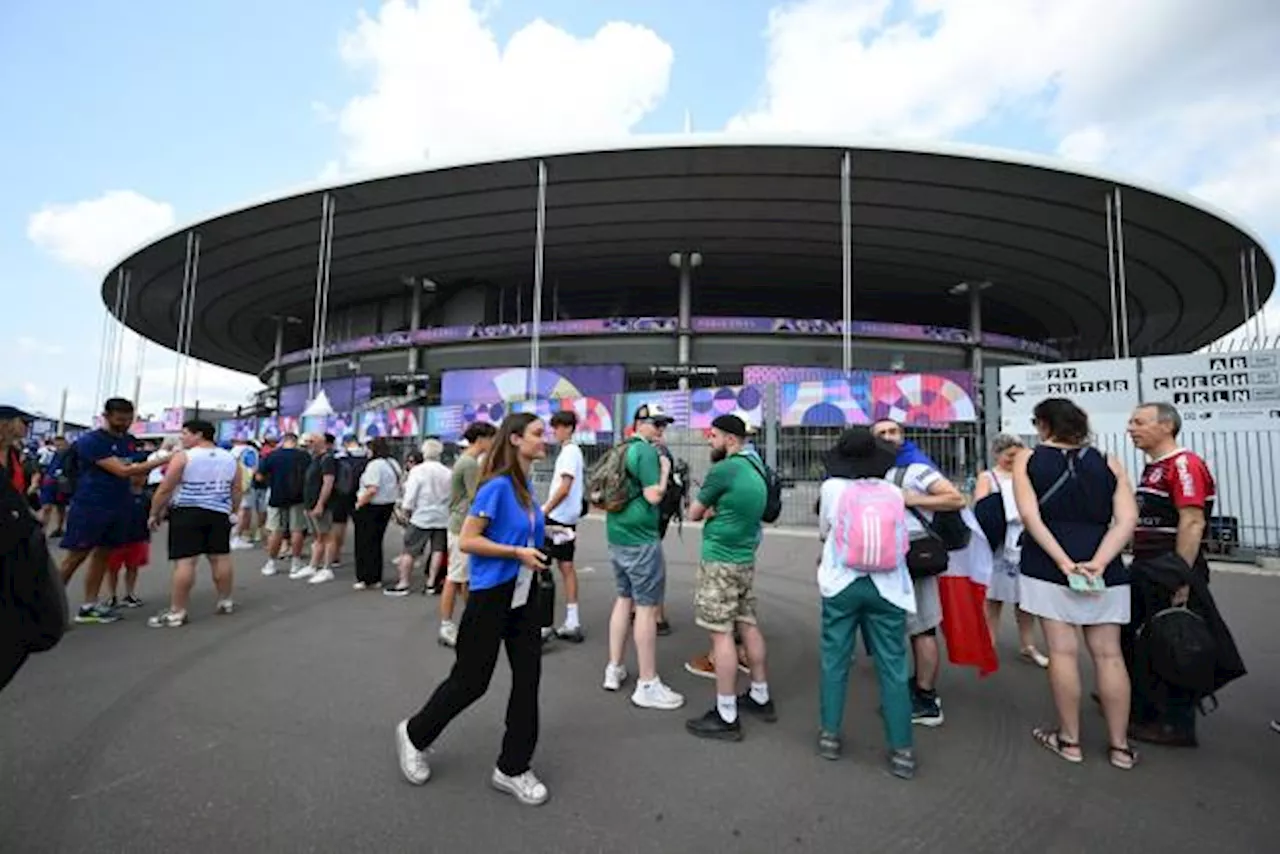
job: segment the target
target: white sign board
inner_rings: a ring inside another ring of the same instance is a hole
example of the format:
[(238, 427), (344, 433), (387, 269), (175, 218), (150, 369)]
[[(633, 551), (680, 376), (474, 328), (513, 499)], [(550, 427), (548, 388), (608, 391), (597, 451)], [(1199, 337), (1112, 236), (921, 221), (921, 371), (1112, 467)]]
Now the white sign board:
[(1053, 397), (1069, 398), (1088, 413), (1092, 430), (1096, 433), (1123, 433), (1133, 409), (1139, 402), (1138, 363), (1136, 359), (1125, 359), (1001, 367), (999, 371), (1001, 431), (1025, 436), (1032, 433), (1031, 419), (1034, 408), (1041, 400)]
[(1184, 429), (1192, 431), (1261, 430), (1280, 430), (1280, 351), (1201, 354), (1143, 358), (1142, 363), (1142, 397), (1145, 402), (1166, 401), (1177, 407), (1184, 420)]

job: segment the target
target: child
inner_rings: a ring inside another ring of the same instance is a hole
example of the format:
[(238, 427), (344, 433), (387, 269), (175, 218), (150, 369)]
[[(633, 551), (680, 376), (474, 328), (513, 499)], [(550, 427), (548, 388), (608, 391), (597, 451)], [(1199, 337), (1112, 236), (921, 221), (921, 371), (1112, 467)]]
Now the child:
[[(150, 549), (150, 531), (148, 523), (150, 504), (147, 489), (147, 474), (132, 477), (132, 505), (126, 542), (109, 553), (108, 563), (110, 598), (109, 607), (140, 608), (145, 603), (136, 596), (136, 586), (139, 569), (149, 563)], [(117, 600), (120, 568), (125, 568), (125, 597)]]

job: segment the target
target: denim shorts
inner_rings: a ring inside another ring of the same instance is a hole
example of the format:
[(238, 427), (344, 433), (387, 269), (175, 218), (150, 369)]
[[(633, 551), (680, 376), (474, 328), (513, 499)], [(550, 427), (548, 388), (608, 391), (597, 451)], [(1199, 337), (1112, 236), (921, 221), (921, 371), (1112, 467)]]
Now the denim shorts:
[(662, 603), (665, 590), (665, 565), (662, 558), (661, 543), (656, 541), (639, 545), (609, 545), (609, 551), (619, 597), (633, 600), (637, 606), (654, 607)]

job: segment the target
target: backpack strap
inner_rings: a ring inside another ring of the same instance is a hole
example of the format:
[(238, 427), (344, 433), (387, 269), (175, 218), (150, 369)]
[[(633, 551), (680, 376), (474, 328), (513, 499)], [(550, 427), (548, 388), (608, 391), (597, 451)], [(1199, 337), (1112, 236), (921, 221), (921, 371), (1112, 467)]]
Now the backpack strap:
[[(927, 534), (940, 541), (943, 539), (930, 522), (919, 509), (913, 506), (906, 506), (906, 509), (920, 522)], [(905, 488), (904, 483), (907, 466), (895, 467), (894, 484), (905, 493)]]
[(1087, 447), (1076, 452), (1069, 450), (1065, 453), (1066, 461), (1066, 466), (1061, 474), (1050, 487), (1038, 500), (1038, 505), (1042, 507), (1065, 486), (1068, 481), (1076, 477), (1075, 465), (1077, 458), (1081, 457), (1092, 448)]

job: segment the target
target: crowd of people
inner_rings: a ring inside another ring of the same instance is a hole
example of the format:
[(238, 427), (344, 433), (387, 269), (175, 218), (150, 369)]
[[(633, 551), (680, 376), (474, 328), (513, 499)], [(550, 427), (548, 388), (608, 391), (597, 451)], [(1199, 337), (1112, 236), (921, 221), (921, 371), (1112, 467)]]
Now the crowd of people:
[[(544, 803), (549, 791), (531, 769), (539, 732), (541, 649), (554, 639), (579, 644), (585, 637), (575, 562), (579, 523), (593, 506), (606, 511), (605, 533), (615, 586), (601, 687), (617, 693), (629, 682), (632, 645), (636, 677), (629, 701), (639, 708), (672, 712), (686, 703), (658, 674), (656, 644), (665, 622), (666, 568), (662, 545), (679, 471), (663, 437), (673, 419), (656, 404), (635, 411), (631, 434), (586, 470), (572, 412), (557, 412), (547, 424), (533, 414), (510, 414), (501, 425), (471, 424), (452, 469), (441, 462), (444, 446), (433, 438), (398, 463), (384, 438), (360, 444), (321, 434), (220, 448), (208, 421), (187, 421), (175, 446), (144, 448), (129, 436), (133, 404), (117, 397), (104, 406), (103, 425), (70, 444), (56, 439), (27, 467), (17, 451), (26, 429), (12, 411), (0, 408), (6, 495), (27, 495), (64, 550), (59, 569), (64, 585), (87, 563), (77, 624), (107, 624), (137, 606), (136, 575), (149, 561), (150, 534), (167, 521), (168, 559), (174, 564), (169, 603), (147, 621), (154, 628), (183, 627), (199, 558), (207, 556), (217, 593), (215, 614), (234, 613), (232, 552), (266, 541), (264, 574), (317, 584), (334, 582), (349, 521), (354, 528), (354, 590), (407, 596), (418, 560), (423, 562), (423, 591), (439, 595), (439, 643), (457, 650), (452, 670), (421, 708), (396, 726), (396, 749), (404, 777), (419, 786), (430, 778), (427, 752), (455, 717), (486, 693), (502, 646), (513, 671), (505, 734), (491, 782), (526, 805)], [(957, 604), (944, 586), (963, 552), (981, 551), (987, 566), (984, 642), (993, 647), (1003, 609), (1015, 608), (1021, 660), (1046, 669), (1057, 720), (1031, 731), (1037, 743), (1068, 763), (1082, 763), (1079, 642), (1093, 658), (1110, 765), (1128, 771), (1140, 763), (1133, 741), (1194, 747), (1199, 703), (1246, 671), (1211, 595), (1203, 541), (1215, 497), (1214, 479), (1202, 459), (1178, 445), (1181, 418), (1168, 403), (1141, 405), (1128, 422), (1131, 440), (1150, 459), (1134, 488), (1121, 462), (1093, 447), (1087, 414), (1068, 399), (1048, 399), (1035, 408), (1036, 447), (1002, 434), (991, 447), (992, 470), (980, 473), (972, 503), (891, 420), (846, 430), (828, 452), (818, 505), (817, 587), (821, 603), (818, 755), (841, 757), (848, 682), (859, 632), (877, 673), (888, 771), (909, 780), (918, 770), (912, 726), (942, 726), (940, 630)], [(685, 667), (714, 681), (714, 703), (684, 726), (695, 737), (740, 742), (744, 720), (777, 721), (754, 582), (757, 555), (778, 483), (755, 448), (750, 427), (736, 415), (720, 415), (707, 432), (711, 467), (691, 497), (686, 516), (703, 525), (694, 596), (694, 622), (709, 634), (709, 648)], [(383, 542), (393, 519), (405, 532), (393, 582), (385, 582)], [(537, 497), (531, 473), (551, 443), (559, 449), (547, 495)], [(564, 619), (556, 626), (555, 569), (564, 588)], [(1198, 647), (1186, 640), (1198, 629), (1210, 639)]]

